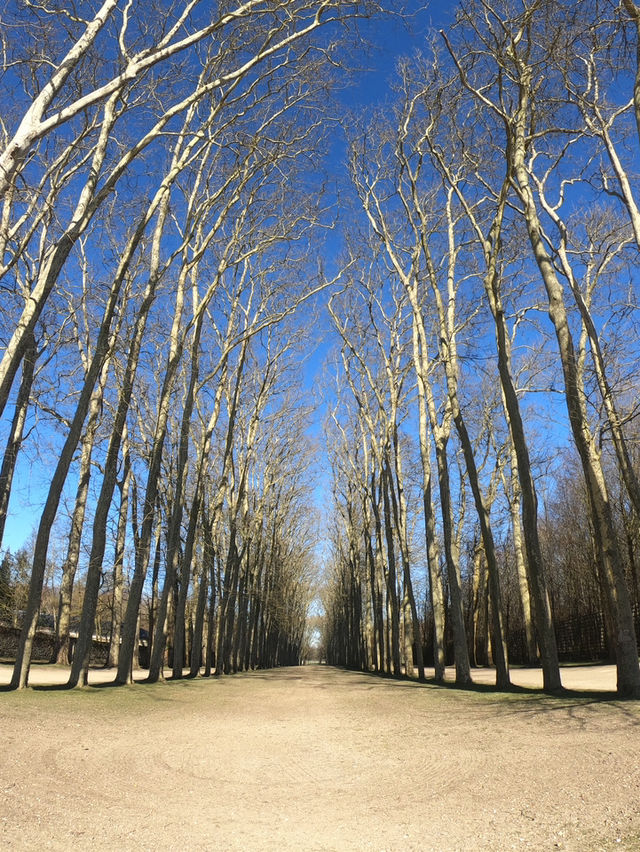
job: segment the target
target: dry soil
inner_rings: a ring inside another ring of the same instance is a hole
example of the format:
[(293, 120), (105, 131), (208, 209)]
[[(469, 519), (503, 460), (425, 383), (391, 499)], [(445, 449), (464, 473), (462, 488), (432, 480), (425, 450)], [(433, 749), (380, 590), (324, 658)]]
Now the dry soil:
[[(555, 698), (531, 691), (503, 694), (482, 686), (470, 691), (386, 679), (320, 666), (309, 666), (222, 678), (70, 691), (50, 687), (0, 693), (0, 850), (378, 850), (640, 850), (640, 702), (620, 702), (605, 693), (572, 693)], [(609, 685), (611, 671), (572, 668), (579, 683)], [(35, 666), (31, 683), (66, 679), (59, 669)], [(0, 679), (8, 680), (9, 667), (0, 667)]]

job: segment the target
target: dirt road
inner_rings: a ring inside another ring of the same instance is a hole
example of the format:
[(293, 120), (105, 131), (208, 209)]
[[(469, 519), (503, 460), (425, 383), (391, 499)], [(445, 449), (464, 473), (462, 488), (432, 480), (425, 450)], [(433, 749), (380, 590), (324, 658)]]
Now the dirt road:
[[(614, 665), (581, 665), (561, 667), (563, 687), (572, 690), (616, 691), (616, 670)], [(69, 669), (62, 666), (35, 663), (31, 668), (28, 683), (32, 686), (52, 685), (56, 684), (63, 685), (68, 681)], [(540, 668), (511, 668), (510, 675), (513, 685), (526, 688), (541, 689), (543, 684), (542, 672)], [(94, 685), (114, 682), (115, 669), (93, 668), (89, 672), (89, 684)], [(481, 685), (495, 685), (495, 668), (473, 668), (471, 672), (474, 683)], [(8, 664), (0, 664), (0, 686), (10, 683), (13, 668)], [(448, 667), (445, 674), (446, 680), (452, 684), (455, 679), (455, 668)], [(147, 670), (135, 670), (133, 680), (142, 681), (147, 677)], [(433, 678), (434, 673), (433, 669), (425, 669), (427, 678)]]
[(480, 690), (464, 692), (313, 666), (247, 674), (227, 678), (75, 691), (37, 690), (0, 694), (0, 719), (3, 741), (0, 762), (0, 848), (15, 850), (377, 850), (640, 850), (640, 706), (591, 696), (551, 698), (529, 693), (506, 695)]

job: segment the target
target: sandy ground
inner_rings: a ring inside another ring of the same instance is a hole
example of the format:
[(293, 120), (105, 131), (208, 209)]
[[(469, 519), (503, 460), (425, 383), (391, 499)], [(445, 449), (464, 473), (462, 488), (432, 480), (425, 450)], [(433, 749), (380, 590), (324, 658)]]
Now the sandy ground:
[[(581, 665), (563, 666), (561, 672), (563, 686), (569, 690), (616, 691), (616, 669), (614, 665)], [(63, 685), (68, 681), (69, 669), (65, 667), (43, 664), (34, 664), (30, 670), (29, 681), (30, 686)], [(543, 681), (541, 668), (512, 668), (510, 673), (512, 685), (525, 688), (542, 689)], [(89, 671), (89, 685), (107, 684), (114, 680), (115, 671), (111, 669), (93, 668)], [(472, 680), (479, 685), (495, 685), (495, 670), (491, 668), (472, 668)], [(6, 664), (0, 664), (0, 686), (10, 683), (13, 668)], [(147, 670), (136, 670), (133, 677), (136, 682), (143, 682), (147, 675)], [(446, 669), (445, 680), (450, 683), (455, 682), (455, 669), (451, 667)], [(427, 678), (433, 678), (435, 670), (427, 668), (425, 671)], [(188, 669), (184, 669), (184, 674), (188, 674)]]
[[(533, 692), (499, 693), (482, 688), (462, 691), (313, 666), (222, 678), (71, 691), (48, 688), (0, 693), (0, 849), (16, 850), (378, 850), (632, 850), (640, 850), (640, 702), (618, 702), (609, 695), (577, 692), (555, 698)], [(586, 666), (570, 671), (595, 686)], [(43, 676), (49, 667), (34, 667), (34, 677)], [(609, 685), (610, 672), (603, 671), (601, 684)]]

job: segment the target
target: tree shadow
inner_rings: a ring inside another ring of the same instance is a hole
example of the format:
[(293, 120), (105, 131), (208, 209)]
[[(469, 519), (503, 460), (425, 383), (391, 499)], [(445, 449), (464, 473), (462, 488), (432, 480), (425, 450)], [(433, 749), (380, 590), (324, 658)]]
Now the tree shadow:
[[(165, 699), (171, 700), (176, 688), (187, 689), (198, 684), (200, 688), (205, 684), (230, 685), (237, 679), (296, 685), (303, 684), (310, 688), (324, 691), (361, 689), (365, 690), (410, 689), (454, 697), (475, 696), (484, 700), (477, 707), (500, 716), (518, 715), (523, 716), (565, 714), (581, 724), (586, 724), (583, 713), (601, 708), (612, 708), (630, 724), (640, 727), (640, 704), (638, 700), (620, 698), (615, 691), (564, 688), (556, 692), (545, 692), (542, 688), (512, 685), (507, 689), (497, 687), (493, 684), (477, 683), (462, 686), (450, 681), (440, 682), (431, 677), (421, 681), (406, 676), (396, 677), (380, 672), (364, 671), (324, 665), (299, 667), (287, 667), (276, 669), (260, 669), (221, 676), (167, 677), (151, 683), (146, 677), (135, 678), (131, 686), (147, 688), (143, 693), (159, 701), (165, 700), (161, 689), (152, 689), (157, 686), (169, 688)], [(28, 688), (40, 692), (48, 692), (112, 690), (125, 686), (114, 681), (93, 683), (80, 687), (69, 687), (67, 683), (36, 684)], [(10, 685), (0, 685), (0, 692), (12, 692)]]
[(578, 715), (579, 711), (595, 711), (600, 708), (610, 708), (632, 725), (640, 727), (640, 700), (620, 697), (615, 691), (565, 688), (549, 693), (540, 688), (512, 685), (506, 689), (491, 684), (475, 683), (461, 686), (449, 681), (440, 682), (428, 677), (423, 683), (414, 678), (382, 676), (374, 672), (364, 672), (342, 669), (364, 679), (377, 681), (381, 688), (412, 689), (431, 691), (452, 696), (476, 695), (489, 699), (481, 705), (499, 715), (537, 716), (542, 715), (565, 714), (584, 726), (587, 721)]

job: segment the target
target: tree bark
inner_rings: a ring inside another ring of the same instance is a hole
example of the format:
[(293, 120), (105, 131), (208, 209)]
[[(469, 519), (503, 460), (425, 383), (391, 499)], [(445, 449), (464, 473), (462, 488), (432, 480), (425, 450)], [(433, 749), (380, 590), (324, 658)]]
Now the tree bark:
[(640, 697), (640, 667), (638, 661), (638, 649), (629, 594), (619, 556), (606, 483), (599, 457), (592, 440), (584, 409), (584, 396), (578, 380), (574, 346), (563, 297), (563, 289), (544, 244), (541, 227), (525, 161), (526, 145), (525, 129), (530, 106), (531, 70), (522, 63), (519, 68), (520, 78), (520, 98), (518, 112), (513, 125), (513, 138), (511, 144), (513, 170), (524, 209), (524, 217), (530, 243), (547, 292), (549, 316), (554, 326), (563, 370), (566, 401), (572, 433), (581, 461), (587, 489), (595, 540), (600, 557), (604, 584), (614, 625), (614, 641), (616, 649), (617, 689), (621, 697)]
[(25, 340), (25, 353), (22, 362), (22, 376), (15, 404), (14, 413), (0, 472), (0, 550), (2, 545), (14, 473), (19, 450), (22, 443), (34, 374), (37, 353), (35, 337), (32, 332)]

